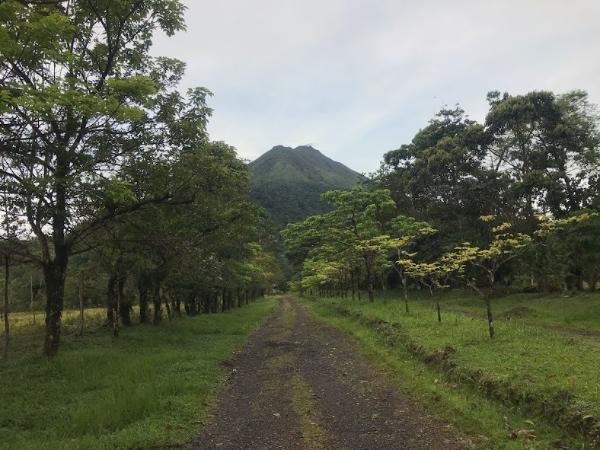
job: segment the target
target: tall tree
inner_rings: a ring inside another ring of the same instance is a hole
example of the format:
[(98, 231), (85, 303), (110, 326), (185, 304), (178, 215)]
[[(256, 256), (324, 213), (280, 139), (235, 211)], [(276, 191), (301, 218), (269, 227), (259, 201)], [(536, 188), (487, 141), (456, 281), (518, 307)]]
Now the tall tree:
[(66, 272), (70, 256), (86, 249), (85, 239), (115, 217), (138, 209), (148, 204), (170, 200), (173, 196), (173, 184), (161, 192), (159, 181), (155, 191), (145, 196), (136, 195), (135, 188), (118, 177), (131, 160), (167, 161), (184, 148), (206, 139), (205, 124), (209, 111), (205, 104), (206, 90), (194, 89), (185, 98), (175, 90), (184, 70), (183, 62), (149, 56), (153, 33), (158, 30), (170, 35), (184, 28), (182, 3), (177, 0), (134, 0), (33, 2), (9, 0), (0, 3), (0, 142), (2, 146), (1, 177), (20, 213), (27, 221), (27, 228), (37, 239), (40, 250), (29, 254), (43, 269), (47, 299), (45, 353), (52, 356), (58, 351)]
[(460, 107), (452, 109), (443, 108), (429, 124), (415, 135), (412, 142), (385, 154), (381, 170), (374, 179), (376, 186), (389, 189), (401, 213), (429, 222), (444, 234), (455, 240), (472, 239), (478, 232), (478, 216), (496, 209), (502, 198), (496, 194), (501, 191), (503, 179), (485, 168), (486, 148), (488, 139), (483, 126), (468, 118)]
[(589, 182), (590, 169), (598, 164), (600, 148), (600, 137), (597, 112), (589, 102), (586, 92), (577, 91), (558, 96), (551, 92), (541, 91), (515, 96), (492, 91), (488, 96), (490, 110), (486, 118), (486, 132), (491, 139), (488, 147), (489, 161), (493, 170), (507, 174), (511, 180), (507, 195), (510, 203), (514, 204), (513, 213), (519, 215), (528, 232), (535, 230), (536, 223), (535, 214), (541, 210), (547, 211), (559, 217), (589, 206), (595, 194), (593, 187)]

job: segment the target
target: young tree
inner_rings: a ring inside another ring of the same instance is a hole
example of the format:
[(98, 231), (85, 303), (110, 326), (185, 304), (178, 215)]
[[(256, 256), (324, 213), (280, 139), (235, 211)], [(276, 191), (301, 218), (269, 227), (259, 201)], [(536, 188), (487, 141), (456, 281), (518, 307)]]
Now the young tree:
[(418, 221), (411, 217), (401, 215), (391, 220), (390, 225), (391, 233), (394, 237), (389, 239), (386, 244), (388, 248), (392, 251), (393, 267), (401, 281), (405, 306), (405, 312), (409, 314), (408, 295), (408, 282), (409, 276), (403, 263), (404, 260), (411, 265), (413, 264), (411, 258), (416, 255), (409, 253), (409, 247), (413, 245), (419, 238), (435, 233), (436, 230), (431, 227), (428, 223)]
[(442, 321), (440, 301), (439, 295), (436, 295), (436, 291), (448, 287), (447, 281), (455, 267), (442, 264), (442, 261), (424, 262), (417, 263), (408, 258), (402, 258), (398, 262), (404, 269), (409, 277), (413, 279), (428, 290), (431, 298), (435, 300), (438, 323)]
[[(447, 258), (447, 263), (465, 267), (464, 271), (467, 285), (480, 295), (485, 302), (488, 327), (490, 338), (494, 338), (495, 333), (491, 301), (499, 271), (511, 261), (520, 256), (531, 241), (531, 237), (525, 234), (512, 231), (512, 226), (507, 223), (501, 223), (491, 228), (491, 240), (488, 246), (481, 247), (465, 243), (457, 247)], [(481, 220), (488, 225), (498, 220), (495, 216), (482, 216)]]

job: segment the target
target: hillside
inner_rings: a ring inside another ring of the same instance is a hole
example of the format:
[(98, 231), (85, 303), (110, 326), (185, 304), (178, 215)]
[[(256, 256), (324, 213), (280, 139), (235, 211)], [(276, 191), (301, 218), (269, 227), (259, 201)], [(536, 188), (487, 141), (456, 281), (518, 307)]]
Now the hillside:
[(266, 209), (276, 226), (283, 227), (288, 223), (301, 220), (311, 215), (321, 213), (328, 209), (328, 205), (320, 199), (320, 195), (328, 190), (350, 188), (362, 179), (362, 175), (327, 157), (317, 150), (310, 146), (301, 146), (294, 148), (282, 146), (276, 146), (249, 164), (253, 177), (251, 196)]

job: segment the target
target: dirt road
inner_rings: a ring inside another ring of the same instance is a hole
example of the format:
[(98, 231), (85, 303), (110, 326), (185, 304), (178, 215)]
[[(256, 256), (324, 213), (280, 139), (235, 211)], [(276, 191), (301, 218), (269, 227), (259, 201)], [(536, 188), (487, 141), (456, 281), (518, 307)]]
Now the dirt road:
[(197, 440), (189, 445), (188, 449), (374, 449), (446, 449), (465, 448), (464, 442), (452, 428), (431, 417), (410, 399), (397, 392), (353, 347), (349, 339), (339, 332), (308, 316), (303, 307), (291, 296), (281, 298), (276, 312), (251, 338), (245, 347), (231, 363), (232, 374), (228, 385), (219, 398), (215, 415)]

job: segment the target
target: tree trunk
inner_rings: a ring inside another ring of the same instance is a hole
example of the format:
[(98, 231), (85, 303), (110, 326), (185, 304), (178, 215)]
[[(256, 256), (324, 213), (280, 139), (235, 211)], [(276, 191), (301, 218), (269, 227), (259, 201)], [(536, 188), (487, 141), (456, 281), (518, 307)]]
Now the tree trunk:
[(165, 307), (167, 314), (168, 320), (171, 321), (172, 319), (172, 314), (169, 300), (168, 297), (165, 301)]
[(181, 317), (181, 301), (178, 296), (178, 298), (174, 299), (172, 305), (175, 313), (177, 317)]
[(65, 253), (60, 251), (53, 261), (48, 262), (44, 266), (44, 273), (47, 302), (46, 307), (44, 355), (51, 357), (56, 355), (60, 344), (61, 320), (64, 301), (64, 290), (66, 271), (68, 263), (68, 259)]
[(107, 326), (113, 325), (115, 320), (114, 313), (116, 310), (116, 291), (117, 277), (115, 273), (111, 271), (108, 280), (107, 284), (106, 301), (106, 312)]
[(148, 288), (142, 281), (138, 281), (139, 305), (140, 323), (147, 323), (148, 303)]
[[(435, 302), (436, 302), (437, 319), (440, 324), (442, 322), (441, 313), (441, 309), (439, 300), (439, 296), (436, 296)], [(430, 286), (428, 286), (429, 292), (430, 292), (430, 296), (432, 297), (434, 296), (432, 287)]]
[(30, 278), (30, 310), (32, 314), (32, 318), (33, 324), (34, 326), (36, 323), (36, 317), (34, 305), (34, 301), (33, 280), (33, 275), (31, 275)]
[(367, 286), (369, 302), (373, 303), (374, 301), (374, 290), (373, 285), (371, 281), (369, 281)]
[(227, 291), (225, 288), (223, 288), (221, 293), (222, 299), (222, 309), (221, 307), (222, 312), (224, 312), (228, 310), (229, 308), (228, 302)]
[(154, 287), (153, 298), (153, 305), (154, 309), (153, 324), (157, 325), (161, 322), (162, 318), (161, 303), (162, 303), (160, 289), (161, 291), (160, 283), (156, 282)]
[(404, 300), (405, 306), (405, 311), (408, 315), (409, 311), (408, 297), (407, 288), (407, 284), (406, 279), (402, 279), (403, 293)]
[(120, 325), (119, 321), (121, 301), (121, 291), (119, 287), (119, 282), (117, 279), (116, 288), (116, 300), (113, 305), (112, 316), (113, 336), (118, 337), (120, 330)]
[(215, 313), (219, 312), (218, 309), (218, 294), (215, 292), (214, 292), (210, 294), (211, 313)]
[(4, 324), (4, 357), (6, 358), (8, 355), (8, 349), (10, 338), (9, 308), (9, 277), (10, 273), (9, 256), (5, 254), (4, 261), (5, 265), (4, 282), (4, 306), (3, 310)]
[(365, 263), (367, 282), (367, 289), (369, 302), (373, 303), (374, 301), (374, 283), (372, 273), (372, 269), (367, 259), (367, 257), (365, 257)]
[(493, 318), (491, 304), (491, 297), (489, 294), (485, 296), (486, 310), (487, 316), (488, 326), (490, 338), (493, 339), (495, 334)]
[(125, 295), (125, 287), (127, 279), (127, 275), (121, 270), (119, 276), (119, 281), (117, 286), (119, 294), (119, 313), (121, 321), (124, 326), (129, 326), (132, 324), (131, 317), (131, 312), (132, 308), (131, 299)]
[(85, 317), (84, 312), (85, 314), (84, 307), (84, 296), (83, 292), (84, 288), (84, 275), (82, 271), (79, 274), (79, 279), (78, 294), (79, 298), (80, 316), (80, 323), (79, 336), (83, 336), (84, 332), (84, 323)]

